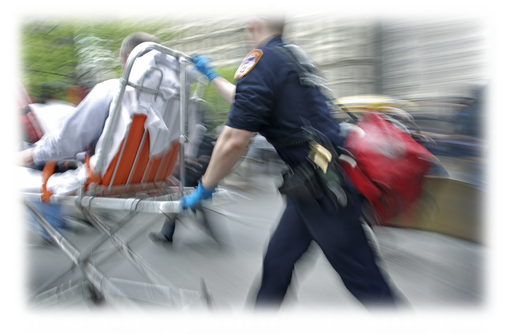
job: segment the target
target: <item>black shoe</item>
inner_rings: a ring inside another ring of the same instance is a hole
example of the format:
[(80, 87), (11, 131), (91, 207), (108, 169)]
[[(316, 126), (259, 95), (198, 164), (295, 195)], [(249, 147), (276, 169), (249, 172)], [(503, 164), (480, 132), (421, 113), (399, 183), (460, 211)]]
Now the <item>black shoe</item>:
[(155, 242), (172, 243), (173, 241), (173, 240), (166, 237), (161, 233), (159, 232), (150, 232), (148, 236), (151, 241), (157, 243)]

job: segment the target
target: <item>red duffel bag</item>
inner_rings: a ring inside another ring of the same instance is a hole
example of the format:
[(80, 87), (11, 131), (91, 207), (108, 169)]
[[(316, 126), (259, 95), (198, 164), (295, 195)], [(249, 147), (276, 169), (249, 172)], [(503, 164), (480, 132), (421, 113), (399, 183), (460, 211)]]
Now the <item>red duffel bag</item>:
[(415, 141), (406, 133), (386, 120), (380, 113), (368, 110), (357, 124), (365, 133), (361, 137), (358, 132), (352, 131), (345, 140), (345, 148), (350, 151), (357, 165), (353, 166), (342, 159), (341, 166), (356, 187), (368, 201), (373, 209), (373, 219), (377, 220), (375, 223), (384, 225), (397, 216), (408, 209), (421, 195), (424, 177), (436, 158), (426, 149)]

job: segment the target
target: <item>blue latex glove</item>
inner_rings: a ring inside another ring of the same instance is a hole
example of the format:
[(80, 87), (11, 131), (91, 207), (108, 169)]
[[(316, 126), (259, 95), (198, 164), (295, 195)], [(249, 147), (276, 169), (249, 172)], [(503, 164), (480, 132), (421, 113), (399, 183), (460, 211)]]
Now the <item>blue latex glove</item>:
[(215, 191), (215, 187), (208, 189), (204, 188), (201, 182), (199, 182), (197, 189), (190, 194), (182, 197), (180, 200), (180, 203), (183, 210), (190, 208), (195, 211), (196, 208), (200, 205), (201, 201), (211, 198), (214, 191)]
[(216, 77), (220, 76), (215, 67), (211, 64), (211, 60), (209, 57), (205, 56), (198, 56), (197, 54), (191, 54), (192, 62), (195, 64), (196, 70), (202, 73), (207, 76), (210, 81), (214, 79)]

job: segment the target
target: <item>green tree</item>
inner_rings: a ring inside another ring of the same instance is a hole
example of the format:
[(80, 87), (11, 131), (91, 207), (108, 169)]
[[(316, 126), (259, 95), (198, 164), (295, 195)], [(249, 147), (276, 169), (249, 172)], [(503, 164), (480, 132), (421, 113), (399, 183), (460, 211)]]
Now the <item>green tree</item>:
[(124, 38), (132, 32), (143, 31), (157, 35), (162, 40), (169, 40), (178, 33), (169, 28), (176, 19), (171, 6), (11, 6), (9, 8), (9, 76), (19, 77), (35, 96), (43, 82), (58, 82), (67, 85), (92, 85), (105, 78), (119, 76), (122, 72), (119, 60), (119, 49)]
[[(230, 109), (230, 105), (221, 97), (213, 85), (209, 84), (207, 87), (204, 94), (203, 99), (207, 102), (211, 109), (211, 113), (209, 116), (214, 127), (224, 124), (227, 120), (227, 115)], [(217, 69), (220, 75), (235, 85), (234, 75), (237, 69), (236, 67), (223, 67)]]
[[(119, 59), (119, 49), (124, 38), (133, 32), (144, 31), (156, 35), (163, 41), (172, 42), (173, 38), (187, 32), (177, 30), (172, 28), (174, 22), (170, 20), (124, 19), (120, 20), (30, 20), (21, 26), (20, 48), (22, 61), (21, 75), (23, 83), (35, 98), (39, 99), (47, 89), (54, 93), (54, 97), (65, 100), (67, 87), (74, 85), (81, 85), (90, 88), (99, 82), (107, 79), (121, 77), (122, 69)], [(226, 122), (230, 106), (222, 99), (213, 86), (209, 85), (206, 89), (203, 97), (209, 105), (208, 116), (212, 128)], [(235, 67), (218, 68), (220, 75), (235, 84), (234, 76)]]

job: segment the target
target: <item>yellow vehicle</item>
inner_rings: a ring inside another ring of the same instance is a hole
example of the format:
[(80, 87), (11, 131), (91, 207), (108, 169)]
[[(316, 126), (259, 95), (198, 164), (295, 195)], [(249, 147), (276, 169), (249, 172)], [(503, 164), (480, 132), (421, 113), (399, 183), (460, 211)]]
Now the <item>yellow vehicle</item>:
[(391, 112), (396, 110), (394, 109), (406, 109), (415, 108), (416, 104), (412, 102), (406, 100), (402, 100), (394, 97), (381, 95), (359, 95), (357, 96), (352, 96), (340, 98), (334, 102), (337, 105), (341, 105), (345, 107), (350, 111), (361, 111), (365, 109), (370, 109), (382, 112)]

